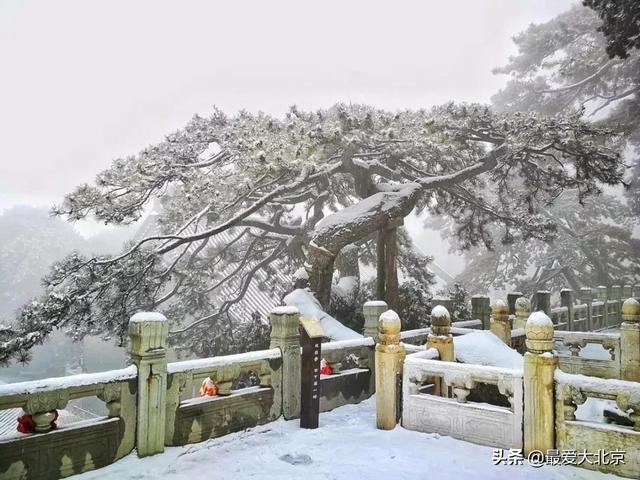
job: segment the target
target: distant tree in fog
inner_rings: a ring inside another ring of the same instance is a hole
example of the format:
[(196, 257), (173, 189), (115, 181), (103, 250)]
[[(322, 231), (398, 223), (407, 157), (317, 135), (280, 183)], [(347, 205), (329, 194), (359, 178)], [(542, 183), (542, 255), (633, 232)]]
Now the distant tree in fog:
[[(605, 25), (593, 10), (579, 5), (545, 23), (531, 26), (513, 38), (519, 51), (504, 67), (496, 68), (496, 72), (510, 75), (507, 85), (491, 99), (498, 110), (503, 112), (530, 111), (552, 114), (582, 113), (585, 119), (610, 128), (622, 135), (628, 148), (626, 161), (631, 167), (626, 174), (627, 197), (635, 214), (640, 215), (640, 52), (638, 45), (638, 15), (640, 3), (635, 0), (605, 1), (595, 0), (584, 2), (605, 16)], [(607, 32), (620, 29), (618, 33), (612, 32), (612, 44), (600, 30), (601, 26)], [(609, 56), (607, 48), (612, 53), (623, 53), (622, 58)], [(624, 40), (627, 33), (633, 34)]]
[(633, 229), (640, 220), (630, 213), (629, 208), (613, 196), (604, 195), (586, 200), (580, 206), (574, 192), (567, 191), (552, 205), (542, 212), (549, 217), (555, 219), (558, 228), (556, 238), (550, 242), (543, 242), (533, 239), (525, 241), (517, 234), (489, 251), (479, 248), (466, 253), (467, 265), (458, 278), (471, 292), (485, 292), (492, 288), (502, 289), (510, 286), (522, 291), (531, 293), (539, 289), (579, 288), (592, 286), (640, 282), (640, 239), (631, 237)]

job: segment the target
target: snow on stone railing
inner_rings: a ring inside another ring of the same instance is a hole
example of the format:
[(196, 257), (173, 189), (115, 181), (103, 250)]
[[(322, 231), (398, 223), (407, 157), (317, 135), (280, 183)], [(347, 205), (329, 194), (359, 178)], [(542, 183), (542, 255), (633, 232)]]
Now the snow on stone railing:
[[(21, 408), (25, 415), (20, 418), (20, 432), (0, 442), (0, 472), (9, 472), (9, 476), (5, 477), (0, 473), (0, 478), (55, 478), (65, 477), (78, 472), (102, 467), (130, 453), (135, 445), (137, 409), (136, 385), (138, 376), (138, 367), (133, 365), (123, 369), (9, 384), (0, 386), (0, 410)], [(72, 422), (56, 428), (57, 415), (64, 415), (69, 402), (76, 399), (95, 396), (105, 402), (109, 416), (78, 422)], [(18, 427), (18, 417), (17, 413), (15, 426)]]
[(603, 378), (620, 378), (621, 360), (621, 335), (617, 333), (589, 332), (564, 332), (554, 331), (554, 342), (559, 346), (568, 347), (568, 354), (559, 349), (559, 366), (564, 372), (588, 375)]
[(418, 358), (434, 360), (439, 360), (439, 353), (437, 349), (433, 348), (427, 348), (424, 346), (404, 345), (405, 349), (409, 355), (413, 358)]
[(568, 328), (570, 320), (569, 319), (569, 308), (566, 306), (561, 306), (559, 307), (555, 307), (551, 309), (550, 317), (553, 323), (556, 330), (565, 330)]
[(279, 348), (272, 348), (272, 349), (220, 356), (205, 358), (174, 362), (168, 363), (167, 370), (168, 374), (189, 372), (195, 375), (204, 375), (214, 370), (232, 366), (250, 364), (265, 360), (269, 360), (281, 358), (282, 354)]
[(58, 409), (64, 409), (70, 400), (87, 397), (97, 396), (109, 404), (119, 399), (120, 384), (137, 378), (137, 368), (134, 364), (127, 368), (97, 373), (91, 373), (0, 385), (0, 410), (21, 407), (29, 416)]
[[(636, 479), (640, 468), (640, 383), (622, 380), (594, 378), (589, 376), (569, 374), (557, 369), (554, 374), (556, 399), (555, 415), (556, 419), (556, 448), (561, 451), (575, 451), (598, 452), (605, 446), (610, 450), (623, 451), (624, 461), (615, 464), (605, 463), (598, 465), (589, 463), (582, 466)], [(586, 402), (588, 398), (614, 401), (622, 416), (628, 415), (628, 421), (632, 426), (614, 425), (589, 421), (581, 421), (576, 418), (576, 409)]]
[[(440, 361), (419, 357), (429, 355), (428, 350), (421, 354), (408, 355), (404, 363), (403, 382), (403, 400), (402, 423), (405, 428), (426, 432), (434, 432), (481, 444), (505, 448), (522, 448), (523, 394), (523, 370)], [(474, 390), (481, 384), (493, 385), (502, 400), (496, 397), (487, 398), (485, 393)], [(447, 390), (450, 386), (455, 398), (447, 398), (440, 395)], [(482, 426), (475, 421), (479, 415), (483, 418)], [(476, 400), (470, 402), (469, 397), (478, 396)], [(473, 424), (477, 426), (470, 429), (467, 424)], [(488, 404), (487, 400), (495, 401), (496, 404)]]

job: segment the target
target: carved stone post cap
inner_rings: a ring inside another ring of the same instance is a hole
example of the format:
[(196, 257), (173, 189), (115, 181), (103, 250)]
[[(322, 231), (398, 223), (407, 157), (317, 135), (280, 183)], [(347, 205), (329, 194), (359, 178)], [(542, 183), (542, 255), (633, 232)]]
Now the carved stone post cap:
[(432, 308), (431, 315), (431, 334), (438, 336), (445, 336), (450, 335), (451, 325), (451, 320), (449, 312), (445, 306), (438, 305)]
[(501, 316), (502, 315), (508, 315), (509, 311), (509, 307), (508, 306), (503, 300), (499, 299), (498, 299), (491, 308), (492, 308), (492, 314)]
[(386, 302), (381, 300), (371, 300), (373, 301), (368, 301), (363, 304), (363, 314), (367, 314), (371, 312), (379, 311), (381, 313), (387, 310), (388, 306)]
[(622, 306), (622, 320), (626, 322), (640, 322), (640, 303), (634, 298), (630, 298), (625, 300)]
[(525, 326), (526, 345), (529, 351), (536, 353), (541, 353), (551, 351), (554, 345), (553, 341), (554, 331), (553, 321), (542, 311), (536, 311), (531, 314), (528, 319)]
[(400, 333), (401, 327), (401, 321), (398, 315), (395, 311), (391, 310), (387, 310), (380, 315), (378, 325), (379, 333), (386, 335), (396, 335)]
[(431, 324), (440, 326), (449, 325), (450, 327), (451, 321), (449, 312), (447, 308), (441, 305), (437, 305), (432, 309), (431, 314)]
[(166, 347), (166, 339), (168, 334), (169, 326), (168, 322), (165, 316), (157, 312), (140, 312), (132, 316), (129, 322), (128, 329), (129, 336), (131, 340), (131, 353), (141, 356), (155, 355)]
[(132, 316), (130, 320), (130, 324), (132, 323), (149, 322), (165, 322), (167, 321), (166, 317), (162, 314), (158, 312), (138, 312)]
[(518, 298), (517, 298), (515, 302), (515, 306), (516, 312), (530, 312), (531, 307), (531, 303), (528, 298), (522, 296)]
[(282, 316), (289, 315), (299, 315), (300, 313), (299, 309), (297, 307), (293, 306), (276, 306), (271, 310), (270, 315)]

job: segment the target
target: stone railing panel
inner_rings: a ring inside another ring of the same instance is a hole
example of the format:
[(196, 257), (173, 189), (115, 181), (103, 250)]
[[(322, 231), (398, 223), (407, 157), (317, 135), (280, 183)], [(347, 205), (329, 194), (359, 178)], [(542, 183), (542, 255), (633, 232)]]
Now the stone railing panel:
[[(563, 450), (598, 452), (604, 448), (607, 452), (616, 451), (624, 452), (624, 462), (616, 464), (612, 462), (585, 462), (581, 466), (591, 469), (636, 479), (640, 468), (640, 384), (621, 380), (601, 379), (580, 375), (573, 375), (557, 370), (555, 374), (556, 388), (556, 449)], [(621, 410), (629, 412), (629, 418), (635, 426), (629, 427), (576, 420), (575, 414), (577, 407), (585, 402), (588, 397), (613, 400)]]
[[(612, 333), (588, 332), (554, 332), (554, 340), (557, 346), (565, 348), (564, 352), (558, 347), (559, 368), (566, 373), (580, 374), (603, 378), (620, 378), (620, 365), (621, 351), (620, 334)], [(595, 348), (598, 344), (602, 347), (599, 352)]]
[[(503, 448), (522, 448), (523, 396), (522, 371), (502, 368), (437, 361), (419, 357), (420, 353), (407, 356), (404, 367), (403, 380), (403, 404), (402, 423), (405, 428), (418, 431), (439, 433), (475, 443)], [(503, 406), (472, 401), (475, 389), (484, 389), (486, 385), (494, 387), (508, 403)], [(427, 386), (437, 378), (441, 379), (446, 391), (441, 391), (439, 395), (428, 392), (431, 387)]]
[(0, 440), (0, 480), (31, 478), (37, 479), (57, 478), (106, 466), (131, 452), (135, 446), (137, 383), (137, 370), (135, 365), (124, 369), (94, 374), (84, 374), (58, 378), (10, 384), (0, 386), (0, 409), (21, 407), (26, 413), (32, 415), (36, 424), (39, 416), (49, 420), (53, 416), (45, 413), (65, 408), (70, 400), (96, 396), (105, 402), (109, 413), (107, 417), (70, 424), (44, 433), (18, 434)]
[(320, 382), (320, 412), (328, 411), (343, 405), (361, 402), (372, 395), (375, 389), (374, 362), (375, 340), (369, 336), (361, 339), (328, 342), (321, 344), (321, 356), (332, 365), (334, 373), (330, 375), (321, 375)]
[[(180, 445), (202, 441), (272, 421), (281, 415), (281, 377), (282, 357), (279, 347), (267, 350), (171, 363), (167, 364), (168, 378), (166, 422), (165, 427), (165, 445)], [(218, 385), (218, 395), (214, 397), (196, 397), (203, 379), (210, 377)]]

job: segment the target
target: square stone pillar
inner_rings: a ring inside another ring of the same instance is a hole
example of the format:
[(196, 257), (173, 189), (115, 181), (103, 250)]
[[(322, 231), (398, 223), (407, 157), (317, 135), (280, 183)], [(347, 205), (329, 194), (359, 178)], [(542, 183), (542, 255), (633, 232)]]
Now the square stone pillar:
[(490, 299), (488, 296), (478, 295), (474, 295), (471, 300), (472, 310), (472, 319), (477, 319), (481, 320), (483, 330), (490, 330), (490, 314), (491, 310), (490, 303)]
[(516, 300), (524, 295), (523, 294), (522, 292), (509, 292), (511, 293), (507, 293), (507, 302), (509, 310), (509, 315), (515, 315), (516, 313)]
[(640, 382), (640, 302), (633, 298), (629, 298), (623, 303), (622, 310), (621, 341), (621, 379), (630, 381)]
[(289, 420), (299, 418), (301, 403), (301, 352), (299, 327), (300, 328), (299, 312), (296, 307), (288, 306), (274, 308), (270, 314), (271, 332), (270, 348), (280, 348), (282, 355), (282, 412), (285, 419)]
[(567, 307), (568, 311), (567, 330), (569, 331), (573, 331), (574, 313), (574, 291), (570, 289), (562, 289), (560, 293), (561, 299), (561, 306)]
[(535, 293), (532, 309), (534, 311), (540, 311), (544, 312), (547, 316), (551, 316), (551, 292), (544, 290), (540, 290)]
[(378, 324), (380, 315), (389, 309), (386, 302), (379, 300), (374, 301), (368, 301), (363, 306), (363, 312), (364, 320), (363, 335), (366, 337), (372, 337), (377, 343), (378, 335)]
[(554, 343), (553, 339), (554, 329), (551, 319), (542, 311), (536, 311), (529, 316), (525, 328), (527, 351), (524, 356), (523, 382), (524, 386), (524, 451), (526, 455), (535, 449), (545, 453), (549, 450), (555, 448), (555, 416), (554, 393), (554, 375), (558, 362), (558, 358), (553, 352)]
[(582, 287), (580, 290), (580, 301), (587, 305), (587, 312), (586, 331), (592, 331), (594, 327), (593, 326), (592, 312), (593, 292), (590, 287)]
[(597, 286), (597, 299), (603, 302), (604, 304), (602, 321), (602, 325), (594, 326), (594, 328), (605, 328), (609, 325), (608, 300), (608, 290), (606, 286)]
[(169, 328), (167, 320), (162, 314), (154, 312), (141, 312), (134, 315), (129, 321), (130, 353), (131, 360), (138, 368), (138, 388), (136, 446), (138, 456), (143, 457), (164, 452), (166, 408), (167, 377), (166, 340)]
[(492, 307), (492, 312), (490, 328), (491, 332), (503, 341), (507, 345), (511, 348), (511, 327), (509, 319), (508, 306), (503, 300), (497, 300)]

